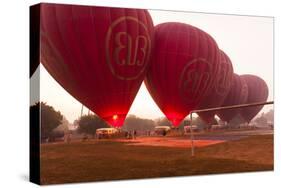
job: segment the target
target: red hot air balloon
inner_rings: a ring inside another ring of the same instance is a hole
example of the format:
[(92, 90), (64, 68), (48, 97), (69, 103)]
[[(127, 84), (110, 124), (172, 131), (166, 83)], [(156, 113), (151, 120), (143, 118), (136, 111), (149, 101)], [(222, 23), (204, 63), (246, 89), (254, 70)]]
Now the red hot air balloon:
[[(233, 69), (231, 61), (227, 55), (221, 50), (220, 51), (220, 63), (219, 65), (217, 77), (216, 76), (215, 82), (216, 82), (213, 89), (208, 96), (206, 96), (199, 108), (202, 109), (218, 107), (222, 105), (231, 87), (232, 80), (233, 76)], [(216, 111), (210, 111), (208, 112), (202, 112), (197, 114), (206, 122), (211, 123), (214, 118)]]
[[(266, 102), (266, 101), (268, 97), (268, 87), (265, 81), (259, 77), (254, 75), (241, 75), (241, 76), (245, 81), (248, 87), (248, 95), (246, 103), (248, 104), (253, 103), (262, 102)], [(249, 107), (241, 109), (240, 113), (243, 118), (249, 123), (258, 113), (263, 107), (263, 105), (260, 106), (250, 107)]]
[(213, 85), (213, 81), (217, 72), (217, 68), (219, 60), (219, 49), (214, 39), (210, 35), (199, 29), (190, 25), (182, 23), (170, 22), (157, 25), (155, 28), (155, 44), (153, 52), (152, 61), (147, 75), (145, 81), (146, 86), (152, 97), (156, 103), (169, 120), (174, 126), (178, 126), (185, 116), (189, 114), (190, 111), (196, 108), (206, 94), (207, 95), (210, 89)]
[(49, 4), (41, 4), (41, 62), (54, 79), (67, 91), (74, 97), (110, 124), (116, 127), (121, 127), (141, 84), (146, 73), (152, 46), (154, 28), (152, 20), (147, 10), (136, 9), (114, 8)]
[[(248, 94), (248, 87), (244, 79), (245, 78), (243, 78), (236, 74), (234, 74), (232, 82), (231, 88), (222, 105), (223, 106), (230, 106), (234, 105), (245, 104), (247, 100)], [(221, 120), (228, 122), (231, 120), (239, 113), (240, 109), (228, 109), (226, 110), (219, 110), (217, 113), (217, 114)]]

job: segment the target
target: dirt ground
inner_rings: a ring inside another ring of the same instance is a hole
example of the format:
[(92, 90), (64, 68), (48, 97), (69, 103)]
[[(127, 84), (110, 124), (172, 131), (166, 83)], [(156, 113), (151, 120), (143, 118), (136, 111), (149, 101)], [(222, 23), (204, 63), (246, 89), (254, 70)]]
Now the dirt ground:
[[(192, 144), (191, 145), (191, 140), (187, 138), (183, 138), (159, 137), (138, 137), (135, 139), (130, 140), (124, 139), (117, 139), (114, 141), (126, 143), (127, 145), (140, 146), (156, 146), (169, 147), (186, 148), (190, 148)], [(223, 140), (194, 140), (193, 143), (195, 147), (204, 147), (210, 145), (216, 144), (224, 142)]]
[(85, 142), (77, 141), (69, 143), (53, 143), (41, 145), (41, 184), (53, 184), (79, 182), (133, 179), (163, 177), (225, 173), (262, 171), (273, 170), (273, 134), (269, 132), (255, 132), (243, 132), (232, 132), (223, 134), (219, 133), (195, 134), (195, 156), (191, 157), (189, 136), (179, 137), (139, 137), (135, 140), (117, 139), (93, 140), (89, 140)]
[[(231, 131), (218, 131), (212, 132), (194, 133), (193, 142), (194, 147), (203, 147), (215, 144), (221, 143), (232, 140), (239, 140), (243, 138), (245, 138), (252, 135), (269, 135), (273, 134), (273, 130), (265, 130), (258, 129), (254, 130), (245, 130), (241, 131), (237, 130)], [(115, 139), (115, 141), (120, 142), (126, 143), (128, 145), (133, 145), (138, 146), (136, 145), (151, 146), (176, 147), (183, 148), (189, 148), (193, 145), (192, 144), (190, 137), (190, 133), (189, 135), (183, 136), (169, 136), (165, 137), (161, 136), (151, 136), (153, 137), (141, 136), (135, 138), (137, 139)]]

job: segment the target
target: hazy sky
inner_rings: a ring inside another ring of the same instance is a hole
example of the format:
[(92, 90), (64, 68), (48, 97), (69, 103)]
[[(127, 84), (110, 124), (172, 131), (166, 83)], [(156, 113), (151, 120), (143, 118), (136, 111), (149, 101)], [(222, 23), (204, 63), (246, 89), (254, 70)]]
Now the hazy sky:
[[(235, 73), (242, 74), (254, 74), (264, 79), (269, 87), (269, 96), (268, 100), (273, 100), (273, 18), (241, 16), (222, 15), (195, 13), (159, 11), (151, 10), (150, 13), (153, 19), (155, 25), (165, 22), (171, 22), (169, 21), (187, 23), (197, 27), (209, 33), (216, 41), (221, 49), (228, 54), (232, 62)], [(54, 106), (55, 109), (61, 111), (64, 116), (71, 122), (80, 116), (81, 107), (81, 103), (76, 100), (63, 89), (48, 73), (43, 66), (40, 66), (41, 76), (40, 85), (41, 83), (41, 91), (40, 95), (41, 101), (47, 102), (47, 104)], [(164, 116), (150, 96), (143, 83), (130, 109), (129, 114), (135, 114), (140, 117), (153, 119)], [(264, 107), (263, 111), (267, 111), (273, 106), (272, 105)], [(89, 111), (84, 108), (85, 115)], [(37, 71), (32, 77), (36, 76)]]

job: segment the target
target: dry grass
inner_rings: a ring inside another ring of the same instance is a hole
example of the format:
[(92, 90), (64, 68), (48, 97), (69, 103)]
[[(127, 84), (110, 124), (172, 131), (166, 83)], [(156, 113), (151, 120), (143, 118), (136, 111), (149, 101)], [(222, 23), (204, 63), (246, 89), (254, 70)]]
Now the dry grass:
[(190, 150), (186, 148), (157, 147), (153, 146), (134, 146), (123, 143), (110, 141), (99, 141), (77, 142), (66, 144), (63, 143), (42, 145), (41, 150), (41, 184), (52, 184), (91, 181), (117, 180), (128, 179), (149, 178), (175, 176), (197, 175), (204, 174), (226, 173), (252, 171), (260, 171), (273, 170), (273, 135), (265, 135), (263, 136), (252, 136), (239, 140), (227, 142), (196, 149), (196, 157), (190, 157)]

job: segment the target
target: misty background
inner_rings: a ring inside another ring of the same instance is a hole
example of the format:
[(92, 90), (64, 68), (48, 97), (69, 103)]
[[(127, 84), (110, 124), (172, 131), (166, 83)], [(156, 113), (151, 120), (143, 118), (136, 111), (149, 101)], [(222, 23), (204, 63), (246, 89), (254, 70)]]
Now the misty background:
[[(149, 10), (155, 25), (160, 23), (172, 21), (175, 22), (183, 22), (198, 27), (211, 35), (216, 41), (218, 45), (231, 59), (235, 73), (240, 74), (253, 74), (258, 76), (265, 80), (269, 89), (269, 94), (268, 101), (273, 100), (273, 18), (267, 17), (238, 16), (230, 15), (208, 14), (200, 13), (180, 12), (153, 10)], [(48, 73), (41, 64), (34, 74), (31, 79), (31, 84), (38, 83), (36, 77), (38, 78), (40, 70), (40, 101), (43, 101), (60, 111), (69, 122), (73, 122), (80, 117), (81, 109), (82, 104), (75, 99), (60, 86)], [(128, 114), (132, 114), (145, 119), (151, 119), (155, 120), (164, 116), (151, 97), (143, 84), (142, 85), (132, 105)], [(260, 113), (267, 112), (274, 107), (272, 104), (264, 107)], [(31, 95), (31, 105), (38, 101)], [(84, 107), (84, 114), (88, 114), (88, 109)]]

